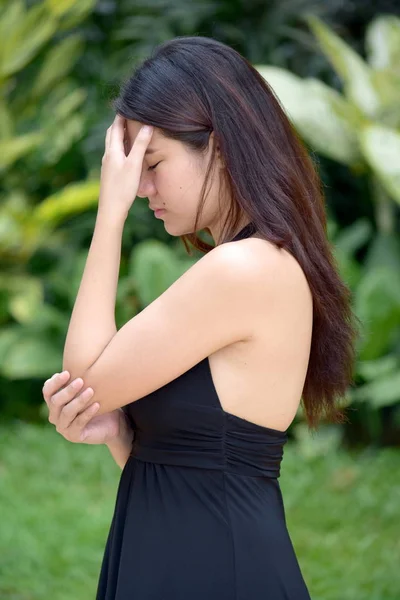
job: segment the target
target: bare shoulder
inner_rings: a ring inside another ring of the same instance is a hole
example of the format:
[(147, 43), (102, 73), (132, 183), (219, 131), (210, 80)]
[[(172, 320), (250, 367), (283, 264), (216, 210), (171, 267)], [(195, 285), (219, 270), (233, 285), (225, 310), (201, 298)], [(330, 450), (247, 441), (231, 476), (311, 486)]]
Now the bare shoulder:
[(311, 294), (304, 271), (295, 257), (287, 250), (278, 248), (272, 243), (262, 238), (252, 237), (241, 240), (224, 244), (216, 249), (221, 249), (219, 260), (224, 261), (232, 267), (236, 274), (244, 277), (247, 284), (254, 284), (254, 289), (258, 289), (261, 294), (265, 291), (269, 296), (274, 292), (279, 295), (283, 292), (304, 292), (307, 297)]

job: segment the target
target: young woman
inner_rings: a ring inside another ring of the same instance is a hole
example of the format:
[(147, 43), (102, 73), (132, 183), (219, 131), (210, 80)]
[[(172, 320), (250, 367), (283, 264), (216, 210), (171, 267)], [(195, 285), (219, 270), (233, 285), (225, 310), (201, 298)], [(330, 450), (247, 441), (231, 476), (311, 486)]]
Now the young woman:
[[(64, 374), (57, 374), (43, 386), (51, 423), (69, 441), (107, 444), (122, 472), (97, 589), (97, 600), (306, 600), (310, 598), (287, 529), (278, 477), (288, 430), (302, 401), (309, 428), (314, 429), (323, 416), (340, 423), (345, 418), (336, 404), (352, 380), (356, 331), (349, 290), (340, 279), (327, 237), (323, 195), (315, 167), (268, 84), (244, 57), (228, 46), (204, 37), (180, 37), (164, 43), (124, 83), (114, 106), (117, 116), (107, 132), (98, 213), (90, 250), (69, 326), (64, 352)], [(190, 254), (189, 242), (205, 254), (158, 298), (117, 331), (114, 316), (123, 225), (135, 197), (145, 197), (170, 236), (180, 236)], [(211, 246), (196, 235), (204, 228), (216, 243)], [(154, 128), (148, 134), (141, 128), (144, 123)]]

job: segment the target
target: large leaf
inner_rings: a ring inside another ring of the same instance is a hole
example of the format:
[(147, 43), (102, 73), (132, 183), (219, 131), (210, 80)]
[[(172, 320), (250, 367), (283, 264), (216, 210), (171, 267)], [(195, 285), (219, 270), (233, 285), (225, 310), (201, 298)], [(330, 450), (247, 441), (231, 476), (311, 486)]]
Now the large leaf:
[(303, 80), (290, 72), (277, 67), (259, 65), (255, 67), (271, 87), (279, 99), (286, 113), (303, 139), (307, 141), (311, 147), (321, 154), (346, 165), (354, 165), (360, 162), (361, 156), (358, 146), (357, 130), (364, 121), (363, 115), (337, 92), (318, 80), (311, 78)]
[(89, 15), (96, 5), (97, 0), (46, 0), (46, 4), (49, 10), (56, 16), (61, 19), (60, 22), (60, 29), (65, 30), (70, 29), (78, 25)]
[(394, 130), (390, 128), (372, 124), (364, 127), (359, 135), (362, 152), (365, 158), (375, 173), (390, 196), (400, 204), (400, 132)]
[(400, 280), (398, 272), (387, 267), (382, 267), (366, 271), (363, 278), (355, 290), (354, 301), (355, 312), (362, 323), (363, 327), (362, 335), (358, 342), (358, 349), (360, 360), (370, 360), (378, 358), (384, 353), (390, 350), (393, 343), (400, 334)]
[(80, 0), (46, 0), (46, 6), (49, 11), (54, 15), (58, 17), (62, 16), (64, 14), (70, 10), (74, 7), (74, 5), (78, 4)]
[[(0, 47), (0, 78), (9, 77), (23, 68), (32, 60), (42, 47), (55, 33), (57, 29), (57, 20), (49, 13), (44, 4), (39, 4), (34, 6), (27, 11), (22, 12), (20, 3), (18, 9), (14, 9), (13, 20), (14, 26), (5, 31), (2, 37), (2, 43)], [(5, 24), (0, 24), (0, 31), (5, 29)], [(11, 20), (7, 11), (6, 16), (6, 22)]]
[(28, 275), (13, 275), (9, 274), (0, 276), (0, 288), (7, 290), (9, 298), (8, 301), (8, 308), (10, 313), (17, 322), (24, 323), (28, 323), (34, 320), (36, 316), (43, 304), (44, 294), (42, 282), (38, 278)]
[(396, 233), (390, 234), (377, 232), (375, 235), (372, 242), (369, 247), (368, 252), (364, 260), (364, 268), (369, 271), (375, 268), (386, 267), (392, 269), (393, 273), (400, 273), (400, 241), (399, 237)]
[(143, 306), (146, 306), (162, 294), (181, 274), (181, 270), (178, 266), (176, 257), (173, 251), (166, 245), (156, 240), (145, 240), (135, 246), (131, 254), (129, 266), (129, 274), (133, 277), (136, 287), (138, 295)]
[(41, 109), (41, 114), (44, 120), (49, 115), (51, 115), (51, 120), (49, 119), (46, 121), (51, 124), (55, 121), (55, 127), (62, 125), (59, 121), (63, 121), (74, 116), (87, 97), (88, 93), (86, 89), (77, 87), (73, 81), (69, 80), (64, 80), (58, 84), (46, 98)]
[(96, 180), (77, 183), (73, 183), (67, 186), (60, 191), (46, 198), (39, 206), (34, 209), (32, 216), (37, 223), (45, 223), (54, 225), (69, 216), (80, 213), (97, 205), (100, 189), (100, 181)]
[(357, 361), (357, 373), (359, 374), (368, 381), (372, 381), (386, 376), (400, 370), (400, 359), (394, 354), (390, 354), (374, 360), (368, 361)]
[(374, 71), (372, 77), (375, 87), (379, 94), (381, 105), (379, 110), (376, 115), (375, 120), (381, 124), (381, 125), (396, 129), (400, 127), (400, 106), (399, 102), (400, 90), (400, 73), (395, 73), (392, 71), (386, 70), (384, 71)]
[(0, 97), (0, 140), (13, 137), (14, 133), (15, 124), (14, 123), (13, 117), (11, 113), (10, 108), (4, 100)]
[(335, 246), (340, 248), (343, 252), (352, 255), (362, 247), (370, 238), (372, 234), (372, 226), (369, 220), (365, 218), (360, 218), (351, 225), (344, 229), (339, 231), (335, 238)]
[(21, 327), (14, 325), (3, 327), (0, 331), (0, 374), (1, 372), (1, 368), (5, 361), (13, 345), (19, 342), (23, 337), (23, 333)]
[[(12, 2), (8, 2), (4, 8), (3, 6), (1, 11), (0, 26), (0, 39), (5, 40), (9, 33), (17, 28), (24, 18), (25, 14), (25, 3), (21, 0), (13, 0)], [(3, 50), (2, 51), (3, 45), (0, 49), (0, 57)]]
[(371, 69), (354, 50), (339, 37), (316, 16), (310, 15), (306, 19), (312, 31), (317, 38), (322, 50), (330, 61), (344, 84), (345, 95), (368, 116), (373, 117), (376, 115), (380, 107), (379, 95), (373, 84)]
[(4, 330), (0, 332), (0, 374), (9, 379), (25, 379), (42, 377), (46, 377), (50, 373), (59, 372), (62, 365), (62, 350), (61, 346), (52, 342), (46, 334), (41, 335), (37, 332), (33, 334), (21, 327)]
[(396, 69), (400, 72), (400, 19), (393, 15), (380, 15), (368, 24), (365, 36), (366, 51), (369, 64), (375, 69), (381, 70), (391, 68)]
[(31, 91), (32, 97), (39, 97), (53, 88), (55, 84), (63, 79), (69, 72), (81, 54), (83, 49), (83, 42), (80, 35), (75, 34), (67, 37), (50, 49), (45, 58)]
[(85, 130), (86, 123), (84, 114), (74, 114), (63, 122), (54, 122), (46, 129), (46, 140), (51, 139), (51, 143), (43, 144), (40, 150), (40, 160), (47, 165), (55, 165), (66, 152), (77, 142), (83, 138)]
[(344, 281), (349, 285), (352, 290), (357, 286), (363, 276), (363, 272), (361, 267), (357, 260), (355, 260), (354, 255), (370, 238), (372, 234), (372, 227), (369, 221), (365, 218), (361, 218), (351, 225), (335, 235), (333, 250), (338, 263), (340, 273)]
[(0, 140), (0, 170), (9, 168), (14, 162), (30, 153), (40, 145), (44, 139), (44, 136), (42, 132), (35, 132), (16, 136), (18, 137), (7, 138)]
[(400, 402), (400, 368), (396, 371), (389, 374), (385, 374), (382, 378), (376, 379), (370, 383), (364, 385), (352, 391), (352, 400), (357, 401), (367, 401), (375, 408), (379, 408), (385, 406), (389, 406)]

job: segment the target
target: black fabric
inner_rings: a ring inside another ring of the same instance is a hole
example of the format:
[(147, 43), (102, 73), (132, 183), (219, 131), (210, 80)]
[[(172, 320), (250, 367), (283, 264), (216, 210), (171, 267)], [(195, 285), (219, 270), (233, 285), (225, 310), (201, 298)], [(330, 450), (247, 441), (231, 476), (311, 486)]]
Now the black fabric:
[[(106, 544), (98, 585), (96, 600), (310, 600), (286, 525), (284, 507), (278, 479), (287, 433), (253, 423), (224, 411), (218, 397), (207, 357), (179, 377), (150, 394), (124, 407), (135, 432), (131, 454), (121, 474), (113, 517)], [(254, 228), (249, 224), (234, 237), (232, 242), (253, 234)]]

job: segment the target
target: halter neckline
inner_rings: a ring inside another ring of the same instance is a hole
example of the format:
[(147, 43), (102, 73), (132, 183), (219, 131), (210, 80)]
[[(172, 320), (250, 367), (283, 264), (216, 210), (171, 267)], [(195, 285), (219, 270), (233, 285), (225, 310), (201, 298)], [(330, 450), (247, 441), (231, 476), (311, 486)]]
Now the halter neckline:
[(237, 241), (241, 239), (244, 239), (251, 236), (252, 235), (256, 232), (256, 228), (253, 222), (250, 222), (241, 229), (234, 237), (231, 241)]

